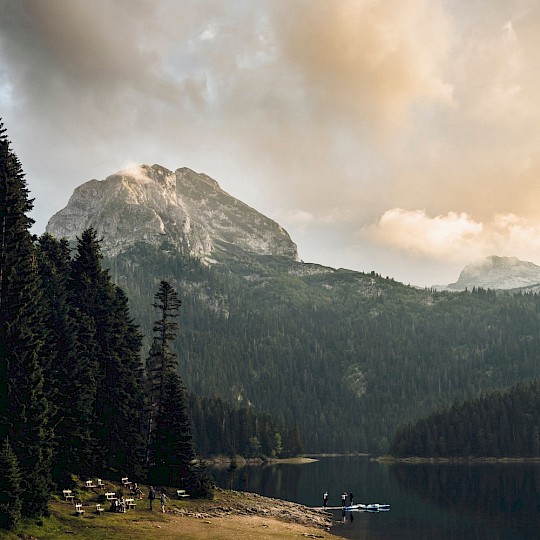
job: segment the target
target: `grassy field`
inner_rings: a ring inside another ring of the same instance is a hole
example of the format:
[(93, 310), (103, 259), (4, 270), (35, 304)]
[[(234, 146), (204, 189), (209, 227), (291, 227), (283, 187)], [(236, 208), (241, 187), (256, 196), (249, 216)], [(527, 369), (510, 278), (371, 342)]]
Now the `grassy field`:
[[(0, 532), (0, 539), (11, 540), (27, 539), (54, 540), (73, 537), (88, 540), (113, 540), (128, 539), (133, 540), (155, 538), (162, 540), (174, 539), (197, 540), (291, 540), (303, 537), (335, 539), (336, 538), (320, 528), (295, 520), (294, 510), (284, 506), (282, 512), (289, 517), (286, 521), (275, 515), (278, 505), (291, 503), (267, 502), (257, 495), (217, 490), (213, 501), (181, 500), (170, 499), (167, 504), (167, 511), (164, 515), (160, 510), (159, 501), (154, 501), (154, 510), (150, 512), (148, 499), (136, 500), (137, 507), (124, 513), (108, 512), (110, 504), (102, 501), (104, 495), (80, 489), (76, 496), (83, 501), (84, 515), (76, 516), (74, 505), (56, 496), (50, 503), (51, 516), (38, 520), (23, 522), (16, 533)], [(95, 511), (97, 502), (101, 502), (106, 511), (99, 515)], [(115, 490), (115, 486), (109, 485), (107, 489)], [(264, 514), (254, 512), (255, 507)]]

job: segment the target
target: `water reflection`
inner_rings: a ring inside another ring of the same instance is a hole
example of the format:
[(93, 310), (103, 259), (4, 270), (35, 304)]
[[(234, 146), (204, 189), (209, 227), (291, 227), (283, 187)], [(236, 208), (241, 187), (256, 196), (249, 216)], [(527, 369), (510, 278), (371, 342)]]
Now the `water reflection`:
[[(299, 491), (299, 485), (302, 472), (301, 466), (295, 465), (285, 465), (267, 464), (259, 466), (243, 466), (231, 471), (228, 469), (216, 469), (211, 472), (219, 486), (226, 486), (233, 489), (258, 493), (277, 498), (287, 498), (287, 500), (298, 501), (300, 496)], [(287, 497), (282, 497), (284, 492)]]
[[(218, 485), (297, 502), (310, 506), (323, 506), (323, 493), (328, 492), (329, 506), (334, 507), (335, 533), (350, 539), (389, 540), (423, 539), (452, 540), (507, 540), (540, 538), (540, 464), (481, 464), (467, 465), (445, 464), (395, 464), (390, 466), (361, 457), (323, 458), (315, 463), (299, 465), (279, 464), (257, 467), (244, 467), (228, 473), (226, 469), (214, 473)], [(354, 503), (390, 503), (390, 512), (350, 512), (341, 508), (341, 496), (343, 492), (354, 493)]]
[(540, 467), (535, 465), (494, 463), (469, 465), (457, 464), (396, 464), (391, 466), (391, 471), (400, 488), (416, 494), (422, 499), (447, 510), (472, 515), (480, 515), (509, 523), (530, 522), (532, 517), (540, 525), (538, 514), (540, 507)]

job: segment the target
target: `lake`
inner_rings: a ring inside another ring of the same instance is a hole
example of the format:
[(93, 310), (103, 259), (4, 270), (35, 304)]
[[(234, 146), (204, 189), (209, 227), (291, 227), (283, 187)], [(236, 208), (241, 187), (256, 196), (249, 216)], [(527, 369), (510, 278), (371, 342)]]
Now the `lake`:
[(225, 470), (211, 470), (216, 482), (222, 487), (254, 492), (311, 506), (322, 506), (322, 495), (326, 489), (329, 494), (329, 506), (340, 506), (341, 492), (354, 492), (354, 503), (390, 503), (391, 509), (386, 512), (346, 512), (343, 517), (341, 509), (334, 511), (335, 524), (331, 531), (346, 538), (368, 540), (410, 539), (465, 540), (512, 540), (540, 538), (540, 464), (493, 463), (473, 464), (383, 464), (358, 456), (320, 458), (317, 462), (302, 464), (275, 464), (257, 467), (252, 466), (240, 468), (232, 475)]

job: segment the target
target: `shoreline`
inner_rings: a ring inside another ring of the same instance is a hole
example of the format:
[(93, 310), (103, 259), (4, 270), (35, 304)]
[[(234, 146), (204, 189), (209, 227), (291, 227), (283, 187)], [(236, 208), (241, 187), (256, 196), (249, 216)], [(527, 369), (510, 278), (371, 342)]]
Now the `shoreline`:
[[(106, 511), (96, 515), (96, 502), (103, 497), (103, 493), (87, 492), (81, 485), (77, 489), (82, 502), (82, 515), (76, 514), (72, 503), (56, 495), (49, 503), (50, 516), (42, 518), (38, 523), (33, 520), (23, 523), (16, 533), (0, 534), (0, 538), (15, 540), (20, 537), (52, 540), (70, 533), (82, 539), (107, 538), (111, 540), (123, 540), (127, 538), (142, 540), (158, 535), (161, 540), (184, 538), (199, 540), (217, 539), (222, 540), (267, 540), (271, 538), (282, 540), (295, 540), (300, 537), (339, 540), (344, 538), (330, 531), (335, 524), (330, 512), (279, 499), (270, 498), (253, 493), (215, 488), (213, 499), (176, 499), (172, 497), (167, 501), (165, 513), (161, 513), (155, 506), (151, 512), (147, 499), (137, 500), (134, 508), (125, 513)], [(122, 489), (114, 484), (111, 489)]]
[(310, 453), (295, 457), (287, 458), (249, 458), (239, 455), (233, 457), (225, 455), (219, 455), (199, 460), (210, 466), (217, 467), (228, 466), (234, 461), (238, 467), (245, 466), (255, 466), (277, 464), (305, 464), (315, 462), (322, 458), (344, 457), (351, 456), (358, 456), (369, 457), (368, 453), (353, 453), (324, 453), (314, 454)]
[(202, 460), (208, 466), (216, 468), (221, 468), (230, 467), (234, 460), (234, 462), (237, 468), (248, 466), (259, 466), (279, 464), (306, 464), (318, 461), (317, 459), (310, 457), (304, 456), (289, 458), (245, 458), (239, 455), (233, 457), (225, 456), (216, 456)]
[(455, 463), (460, 464), (480, 464), (484, 463), (488, 464), (499, 463), (540, 463), (540, 457), (452, 457), (448, 458), (444, 457), (426, 457), (412, 456), (400, 458), (391, 456), (380, 456), (376, 458), (371, 458), (371, 460), (389, 464), (396, 463), (419, 464), (451, 464)]

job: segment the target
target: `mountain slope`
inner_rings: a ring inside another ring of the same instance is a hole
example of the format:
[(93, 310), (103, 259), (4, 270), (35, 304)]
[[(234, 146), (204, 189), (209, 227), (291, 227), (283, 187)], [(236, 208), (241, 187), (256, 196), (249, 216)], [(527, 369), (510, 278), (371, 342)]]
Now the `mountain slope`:
[[(157, 213), (167, 236), (155, 234), (148, 224), (130, 220), (129, 204), (112, 188), (112, 198), (94, 205), (76, 191), (67, 208), (51, 219), (48, 230), (58, 236), (94, 224), (113, 223), (102, 231), (107, 264), (115, 281), (127, 291), (133, 313), (145, 334), (150, 336), (155, 315), (151, 307), (159, 280), (166, 279), (178, 290), (182, 301), (180, 331), (176, 346), (180, 358), (179, 369), (188, 387), (202, 396), (217, 395), (231, 403), (251, 404), (290, 425), (299, 424), (305, 451), (385, 451), (399, 423), (413, 420), (455, 400), (475, 397), (479, 392), (540, 375), (540, 300), (534, 295), (508, 295), (479, 290), (472, 293), (440, 292), (415, 289), (377, 275), (298, 262), (294, 243), (278, 225), (217, 189), (214, 201), (221, 215), (234, 216), (225, 221), (211, 219), (218, 210), (207, 210), (207, 196), (189, 194), (191, 188), (199, 194), (208, 189), (204, 175), (196, 175), (187, 186), (175, 172), (175, 209), (181, 200), (191, 223), (199, 222), (197, 235), (190, 235), (195, 227), (173, 228), (166, 212), (150, 207), (147, 194), (142, 200), (151, 223)], [(165, 189), (147, 186), (149, 173), (140, 181), (133, 177), (126, 180), (134, 193)], [(132, 197), (131, 192), (121, 187), (122, 197)], [(114, 176), (111, 187), (121, 182)]]

